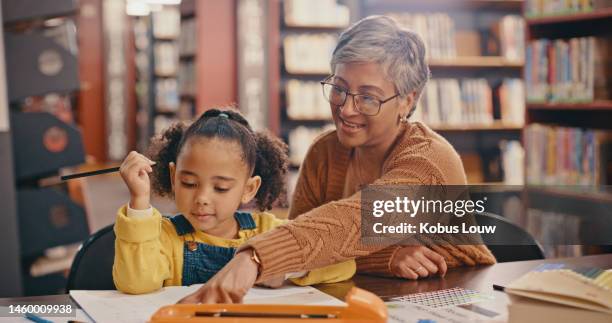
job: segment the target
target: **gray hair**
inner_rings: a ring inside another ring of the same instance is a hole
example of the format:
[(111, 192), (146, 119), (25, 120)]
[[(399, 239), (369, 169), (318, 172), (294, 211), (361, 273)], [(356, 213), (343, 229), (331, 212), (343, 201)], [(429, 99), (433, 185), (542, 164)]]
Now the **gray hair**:
[(401, 96), (408, 96), (412, 91), (416, 92), (415, 103), (409, 114), (412, 114), (418, 98), (430, 76), (430, 70), (425, 61), (425, 46), (420, 36), (414, 32), (402, 28), (392, 19), (385, 16), (376, 15), (367, 17), (355, 23), (342, 33), (334, 50), (331, 62), (331, 68), (333, 72), (337, 64), (355, 62), (374, 62), (380, 64), (387, 79), (393, 83)]

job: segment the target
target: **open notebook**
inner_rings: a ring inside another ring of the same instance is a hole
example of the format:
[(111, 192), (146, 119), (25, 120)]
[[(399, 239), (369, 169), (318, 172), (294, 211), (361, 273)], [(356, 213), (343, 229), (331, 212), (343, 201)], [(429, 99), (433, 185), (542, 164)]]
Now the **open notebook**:
[(509, 317), (511, 322), (535, 321), (541, 318), (546, 318), (548, 322), (555, 314), (560, 317), (554, 321), (571, 321), (570, 316), (582, 321), (596, 322), (594, 321), (612, 322), (612, 270), (590, 269), (585, 270), (555, 269), (557, 270), (535, 271), (529, 272), (511, 283), (505, 288), (506, 292), (512, 296), (512, 301), (509, 307)]
[[(96, 291), (78, 290), (69, 291), (71, 296), (95, 322), (146, 322), (157, 309), (165, 305), (173, 304), (182, 298), (197, 290), (202, 285), (193, 285), (187, 287), (177, 286), (165, 287), (156, 292), (140, 295), (129, 295), (113, 290)], [(301, 287), (286, 285), (277, 289), (272, 289), (255, 287), (248, 292), (244, 299), (244, 304), (290, 304), (313, 305), (344, 306), (345, 303), (312, 287)]]

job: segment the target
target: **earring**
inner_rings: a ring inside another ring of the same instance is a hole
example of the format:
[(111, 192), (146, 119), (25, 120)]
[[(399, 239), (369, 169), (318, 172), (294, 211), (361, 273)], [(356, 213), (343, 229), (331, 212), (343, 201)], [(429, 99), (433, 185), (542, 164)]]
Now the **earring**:
[(408, 122), (408, 114), (407, 114), (403, 116), (400, 116), (400, 123), (405, 124), (409, 123)]

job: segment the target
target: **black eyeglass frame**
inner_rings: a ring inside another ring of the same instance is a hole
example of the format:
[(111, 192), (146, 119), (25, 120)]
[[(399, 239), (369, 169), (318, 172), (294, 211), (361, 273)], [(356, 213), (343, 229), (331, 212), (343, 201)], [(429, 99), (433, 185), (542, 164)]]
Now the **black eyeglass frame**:
[[(366, 116), (375, 116), (379, 114), (382, 106), (385, 103), (401, 95), (398, 93), (386, 99), (382, 100), (376, 98), (371, 95), (356, 93), (352, 93), (348, 91), (348, 89), (342, 87), (332, 83), (328, 82), (334, 75), (330, 75), (320, 82), (322, 89), (323, 95), (329, 103), (334, 104), (326, 97), (325, 92), (325, 88), (324, 90), (325, 85), (329, 85), (340, 89), (346, 94), (342, 104), (337, 105), (341, 107), (345, 105), (349, 95), (353, 97), (353, 104), (355, 109), (360, 113)], [(370, 97), (378, 101), (379, 103), (377, 111), (375, 114), (367, 114), (362, 112), (355, 102), (356, 102), (355, 97), (357, 96), (365, 96)]]

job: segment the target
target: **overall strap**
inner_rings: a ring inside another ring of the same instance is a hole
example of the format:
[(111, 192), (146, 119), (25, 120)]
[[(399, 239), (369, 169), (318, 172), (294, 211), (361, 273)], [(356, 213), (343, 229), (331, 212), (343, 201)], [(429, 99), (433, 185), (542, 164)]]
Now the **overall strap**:
[(245, 230), (254, 229), (256, 228), (256, 224), (250, 212), (236, 212), (234, 216), (238, 223), (240, 227), (240, 230)]
[(173, 224), (175, 228), (178, 235), (180, 236), (194, 232), (194, 229), (188, 220), (181, 214), (170, 218), (170, 220)]

